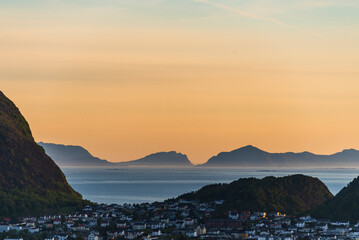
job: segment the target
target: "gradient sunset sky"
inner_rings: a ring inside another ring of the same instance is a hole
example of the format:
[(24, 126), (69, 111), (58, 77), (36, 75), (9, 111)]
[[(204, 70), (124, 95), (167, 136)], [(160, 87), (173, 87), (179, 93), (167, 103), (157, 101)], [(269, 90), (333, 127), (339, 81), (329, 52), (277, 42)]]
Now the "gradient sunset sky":
[(184, 153), (195, 163), (201, 163), (222, 151), (228, 151), (250, 144), (271, 152), (304, 151), (327, 154), (347, 148), (359, 148), (359, 0), (353, 0), (90, 0), (0, 0), (0, 89), (15, 102), (29, 122), (36, 140), (40, 141), (84, 146), (95, 156), (112, 161), (133, 160), (154, 152), (174, 150)]

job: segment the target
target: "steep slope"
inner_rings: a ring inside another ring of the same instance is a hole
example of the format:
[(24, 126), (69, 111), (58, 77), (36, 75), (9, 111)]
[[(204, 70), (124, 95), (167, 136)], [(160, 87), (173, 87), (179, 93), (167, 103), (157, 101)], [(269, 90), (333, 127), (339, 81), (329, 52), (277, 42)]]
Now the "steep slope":
[(85, 203), (82, 199), (81, 195), (73, 190), (67, 182), (65, 176), (51, 158), (46, 155), (44, 149), (35, 143), (29, 125), (16, 106), (0, 91), (0, 216), (34, 215), (64, 211), (82, 207)]
[(200, 166), (209, 167), (299, 167), (304, 165), (307, 166), (319, 166), (331, 167), (356, 166), (359, 164), (359, 151), (353, 149), (347, 150), (331, 155), (317, 155), (309, 152), (295, 153), (291, 152), (283, 153), (270, 153), (249, 145), (250, 146), (243, 147), (230, 152), (222, 152), (217, 155), (212, 157), (205, 163)]
[(48, 155), (54, 160), (56, 164), (62, 167), (69, 166), (80, 166), (84, 167), (89, 166), (113, 166), (114, 164), (105, 160), (100, 159), (91, 155), (87, 150), (82, 147), (78, 146), (65, 145), (48, 143), (39, 142), (38, 144), (44, 148), (47, 155)]
[(320, 205), (325, 201), (333, 197), (328, 189), (319, 179), (302, 175), (293, 175), (285, 177), (267, 177), (262, 179), (250, 178), (240, 179), (228, 184), (220, 184), (208, 185), (197, 191), (180, 196), (179, 199), (192, 200), (197, 200), (203, 202), (207, 202), (213, 200), (224, 200), (224, 203), (218, 209), (221, 213), (233, 209), (251, 211), (265, 211), (269, 212), (274, 211), (291, 214), (298, 214), (309, 210)]
[(175, 152), (176, 151), (172, 151), (168, 152), (161, 152), (152, 154), (140, 159), (131, 161), (118, 163), (118, 165), (123, 166), (135, 166), (154, 167), (187, 167), (192, 166), (192, 164), (189, 160), (187, 156), (183, 154)]
[(309, 213), (315, 217), (322, 218), (326, 218), (334, 220), (339, 220), (356, 222), (359, 221), (359, 176), (350, 183), (345, 187), (333, 198), (325, 202)]

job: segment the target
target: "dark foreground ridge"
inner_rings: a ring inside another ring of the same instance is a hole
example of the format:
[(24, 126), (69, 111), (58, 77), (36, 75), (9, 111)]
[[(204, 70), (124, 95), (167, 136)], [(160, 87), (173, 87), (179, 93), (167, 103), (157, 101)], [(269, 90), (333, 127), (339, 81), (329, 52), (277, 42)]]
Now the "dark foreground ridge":
[(218, 184), (208, 185), (197, 191), (182, 195), (177, 199), (183, 199), (191, 201), (196, 201), (205, 202), (219, 200), (224, 201), (219, 208), (219, 212), (225, 212), (232, 209), (243, 211), (284, 212), (290, 214), (300, 214), (316, 207), (333, 197), (327, 187), (319, 179), (302, 175), (294, 175), (285, 177), (267, 177), (262, 179), (250, 178), (245, 178), (226, 184)]
[(13, 102), (11, 101), (0, 91), (0, 216), (9, 217), (32, 215), (37, 215), (51, 213), (58, 213), (70, 211), (83, 207), (86, 202), (82, 200), (82, 196), (71, 188), (62, 172), (52, 159), (46, 155), (44, 149), (35, 142), (29, 126), (27, 122)]
[[(267, 177), (261, 180), (253, 178), (241, 179), (230, 184), (219, 184), (207, 186), (196, 192), (183, 195), (175, 199), (159, 202), (136, 204), (103, 204), (88, 206), (76, 212), (63, 216), (56, 215), (24, 218), (20, 217), (16, 223), (5, 219), (1, 220), (1, 229), (5, 230), (0, 235), (0, 239), (13, 238), (17, 239), (21, 236), (24, 240), (45, 239), (153, 239), (157, 240), (180, 239), (248, 239), (269, 240), (278, 239), (293, 240), (340, 239), (355, 240), (359, 229), (359, 224), (351, 223), (347, 220), (342, 222), (312, 217), (306, 214), (301, 216), (294, 212), (302, 212), (328, 197), (328, 203), (333, 199), (326, 187), (318, 179), (302, 175), (293, 175), (281, 178)], [(299, 205), (301, 209), (293, 209), (289, 204)], [(287, 209), (294, 213), (284, 212), (278, 212), (281, 209)], [(251, 189), (255, 189), (259, 194), (254, 195)], [(246, 207), (256, 210), (242, 210)], [(228, 209), (227, 204), (231, 204), (232, 208)]]
[(359, 176), (350, 183), (345, 187), (333, 198), (325, 202), (310, 212), (313, 216), (322, 218), (326, 218), (334, 220), (339, 220), (355, 222), (359, 221)]

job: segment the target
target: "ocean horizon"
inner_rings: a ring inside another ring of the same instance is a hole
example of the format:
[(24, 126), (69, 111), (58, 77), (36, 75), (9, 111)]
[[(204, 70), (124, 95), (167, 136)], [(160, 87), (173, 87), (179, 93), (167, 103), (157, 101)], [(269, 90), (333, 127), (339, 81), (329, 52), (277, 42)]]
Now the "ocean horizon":
[(70, 167), (63, 167), (62, 169), (70, 185), (77, 191), (82, 194), (84, 198), (98, 203), (113, 204), (111, 203), (120, 204), (128, 203), (130, 204), (149, 203), (177, 197), (185, 193), (198, 190), (202, 187), (209, 184), (224, 183), (228, 183), (239, 179), (252, 177), (259, 178), (270, 176), (281, 177), (296, 174), (302, 174), (319, 178), (328, 188), (334, 195), (359, 175), (359, 169), (355, 168), (317, 168), (313, 169), (285, 168), (199, 168), (195, 167), (187, 168), (153, 168), (115, 167), (86, 168)]

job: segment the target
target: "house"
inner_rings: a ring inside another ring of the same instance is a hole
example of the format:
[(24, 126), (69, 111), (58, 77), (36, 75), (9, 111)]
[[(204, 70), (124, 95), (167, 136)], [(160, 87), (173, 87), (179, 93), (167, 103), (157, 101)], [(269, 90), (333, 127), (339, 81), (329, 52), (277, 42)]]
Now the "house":
[(240, 220), (243, 221), (247, 221), (250, 217), (250, 212), (248, 211), (241, 211), (240, 216)]
[(152, 232), (152, 234), (150, 235), (155, 236), (161, 236), (162, 234), (161, 230), (156, 231)]
[(11, 229), (11, 225), (0, 225), (0, 232), (7, 232)]
[(87, 211), (91, 212), (92, 211), (92, 207), (88, 206), (87, 206), (82, 210), (86, 212)]
[(285, 239), (282, 240), (294, 240), (296, 238), (290, 237), (292, 236), (288, 237), (289, 236), (283, 238)]
[(22, 229), (24, 230), (28, 230), (30, 234), (31, 233), (32, 235), (32, 233), (36, 233), (40, 232), (40, 229), (38, 228), (32, 228), (26, 227)]
[(26, 223), (26, 227), (30, 227), (34, 228), (35, 226), (35, 221), (27, 221)]
[(248, 236), (248, 234), (242, 233), (231, 233), (231, 237), (234, 239), (241, 239), (249, 237)]
[(197, 236), (203, 235), (207, 233), (207, 230), (205, 226), (198, 226), (196, 229)]
[(125, 232), (124, 235), (123, 235), (125, 239), (136, 239), (140, 236), (142, 235), (135, 232)]
[(166, 226), (166, 224), (164, 223), (151, 223), (150, 226), (151, 229), (164, 229)]
[(192, 238), (198, 237), (197, 233), (195, 230), (194, 232), (188, 231), (190, 232), (186, 232), (186, 236), (189, 237), (194, 237)]
[(44, 240), (67, 240), (68, 238), (68, 236), (56, 235), (55, 235), (51, 237)]
[(317, 222), (317, 220), (313, 218), (311, 218), (308, 214), (307, 216), (303, 216), (299, 218), (300, 220), (308, 223), (313, 222)]
[(127, 228), (127, 223), (125, 222), (120, 222), (116, 223), (117, 228)]
[(158, 238), (154, 237), (153, 237), (149, 235), (144, 237), (143, 236), (142, 240), (155, 240)]
[(238, 212), (239, 211), (237, 211), (231, 210), (233, 211), (229, 211), (228, 214), (229, 219), (236, 220), (238, 220), (240, 216)]
[(304, 222), (297, 222), (296, 225), (296, 227), (300, 228), (304, 228), (306, 223)]
[(318, 230), (327, 231), (328, 229), (328, 224), (326, 223), (320, 223), (315, 225), (315, 229)]
[(92, 232), (88, 235), (87, 240), (100, 240), (99, 234), (95, 232)]
[(282, 229), (282, 225), (279, 223), (274, 223), (270, 225), (271, 229)]
[(184, 223), (187, 227), (189, 225), (193, 225), (194, 224), (194, 220), (189, 218), (186, 218), (184, 221)]
[(240, 221), (225, 219), (211, 219), (207, 221), (206, 221), (205, 225), (207, 229), (213, 229), (211, 228), (222, 229), (238, 229), (242, 228), (242, 224)]
[(100, 226), (102, 227), (106, 227), (110, 225), (110, 222), (108, 221), (101, 221)]
[(185, 224), (184, 221), (178, 221), (175, 223), (175, 227), (178, 229), (180, 229), (185, 228)]
[(280, 220), (281, 224), (284, 224), (288, 226), (291, 224), (291, 220), (289, 218), (285, 218)]
[(54, 225), (60, 225), (62, 223), (61, 219), (55, 219), (53, 222)]
[(88, 225), (91, 227), (93, 227), (97, 226), (97, 221), (96, 220), (92, 220), (88, 222)]
[(145, 230), (147, 227), (148, 226), (144, 223), (136, 222), (135, 224), (134, 222), (133, 229), (136, 230)]
[(86, 229), (86, 225), (84, 224), (80, 224), (77, 226), (72, 227), (72, 230), (75, 231), (85, 231)]
[(349, 221), (347, 222), (331, 222), (331, 225), (334, 226), (340, 226), (349, 227), (349, 223), (350, 225)]
[(253, 215), (258, 216), (258, 217), (264, 219), (262, 218), (266, 218), (267, 214), (266, 212), (254, 212)]

